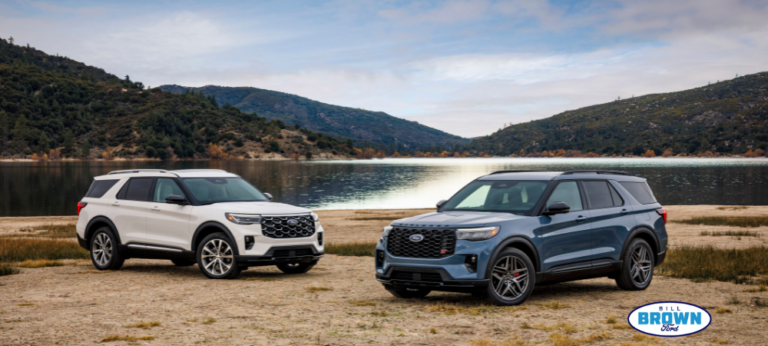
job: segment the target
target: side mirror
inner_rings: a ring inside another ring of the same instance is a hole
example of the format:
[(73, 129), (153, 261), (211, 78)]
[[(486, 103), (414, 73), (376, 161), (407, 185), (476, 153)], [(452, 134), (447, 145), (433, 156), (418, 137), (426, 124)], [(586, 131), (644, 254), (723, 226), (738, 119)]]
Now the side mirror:
[(273, 196), (269, 193), (263, 193), (263, 195), (269, 199), (271, 201), (273, 198)]
[(567, 203), (563, 202), (559, 201), (561, 202), (555, 202), (551, 204), (544, 210), (543, 215), (547, 215), (564, 214), (569, 212), (570, 211), (570, 207)]
[(173, 195), (169, 195), (165, 198), (165, 202), (171, 204), (184, 205), (188, 204), (187, 199), (179, 195), (171, 194)]
[(445, 205), (446, 202), (447, 204), (447, 200), (440, 200), (436, 205), (437, 209), (439, 209), (444, 205)]

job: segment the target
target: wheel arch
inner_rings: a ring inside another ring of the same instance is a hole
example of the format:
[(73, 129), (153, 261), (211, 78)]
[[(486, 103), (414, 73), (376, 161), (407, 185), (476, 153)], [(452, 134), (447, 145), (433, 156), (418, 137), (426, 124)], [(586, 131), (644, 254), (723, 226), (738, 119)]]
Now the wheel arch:
[(536, 272), (540, 272), (540, 264), (538, 252), (532, 241), (522, 236), (512, 236), (500, 242), (493, 252), (486, 268), (485, 278), (489, 277), (492, 267), (491, 261), (503, 250), (511, 248), (515, 248), (525, 253), (532, 261)]
[(90, 244), (91, 238), (94, 232), (99, 228), (105, 226), (111, 228), (114, 232), (118, 244), (122, 244), (120, 236), (119, 231), (112, 221), (108, 217), (99, 215), (95, 217), (90, 220), (85, 229), (84, 236), (87, 243)]
[(239, 255), (239, 247), (237, 241), (227, 227), (218, 222), (214, 221), (208, 221), (198, 226), (194, 233), (192, 240), (191, 246), (192, 246), (191, 250), (196, 253), (200, 243), (204, 238), (213, 233), (222, 232), (226, 234), (234, 244), (232, 246), (236, 255)]
[(645, 240), (651, 247), (653, 252), (654, 260), (654, 264), (658, 264), (659, 251), (660, 247), (658, 238), (652, 230), (644, 226), (639, 226), (632, 230), (626, 238), (622, 247), (621, 257), (619, 258), (623, 260), (625, 255), (629, 248), (630, 243), (635, 239), (638, 238)]

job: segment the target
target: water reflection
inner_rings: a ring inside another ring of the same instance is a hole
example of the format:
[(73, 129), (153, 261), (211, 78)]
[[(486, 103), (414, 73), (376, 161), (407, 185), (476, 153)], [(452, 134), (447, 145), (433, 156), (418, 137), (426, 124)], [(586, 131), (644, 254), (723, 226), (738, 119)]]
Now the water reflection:
[(768, 161), (763, 159), (548, 159), (539, 158), (523, 159), (517, 158), (493, 159), (466, 158), (462, 159), (396, 159), (353, 161), (277, 162), (271, 161), (167, 162), (74, 162), (0, 163), (0, 216), (53, 215), (71, 215), (75, 213), (75, 204), (84, 195), (94, 176), (105, 174), (112, 170), (142, 168), (182, 169), (205, 168), (223, 169), (241, 175), (263, 191), (272, 193), (278, 201), (319, 209), (414, 208), (431, 208), (438, 200), (448, 198), (467, 183), (479, 176), (496, 170), (558, 170), (581, 169), (619, 169), (647, 178), (660, 202), (664, 204), (737, 204), (768, 205), (767, 191)]

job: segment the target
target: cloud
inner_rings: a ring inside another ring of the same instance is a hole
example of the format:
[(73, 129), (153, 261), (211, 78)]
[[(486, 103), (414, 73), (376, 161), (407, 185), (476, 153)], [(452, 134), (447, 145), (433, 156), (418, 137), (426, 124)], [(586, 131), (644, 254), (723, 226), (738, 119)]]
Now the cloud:
[(475, 20), (483, 17), (489, 9), (490, 5), (489, 1), (483, 0), (459, 0), (457, 1), (447, 1), (435, 7), (430, 7), (423, 3), (415, 3), (405, 8), (390, 9), (382, 10), (378, 12), (380, 16), (387, 19), (412, 23), (423, 23), (427, 22), (446, 23), (454, 23)]

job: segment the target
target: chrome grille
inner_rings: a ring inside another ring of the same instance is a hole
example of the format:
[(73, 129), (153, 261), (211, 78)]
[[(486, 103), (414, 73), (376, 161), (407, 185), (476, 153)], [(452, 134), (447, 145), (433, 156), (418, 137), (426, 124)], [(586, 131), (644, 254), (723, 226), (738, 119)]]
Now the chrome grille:
[[(262, 230), (262, 234), (268, 237), (275, 238), (292, 238), (309, 237), (313, 235), (315, 231), (315, 222), (311, 215), (299, 215), (297, 216), (262, 216), (261, 222)], [(295, 220), (296, 224), (291, 226), (292, 221), (290, 220)]]

